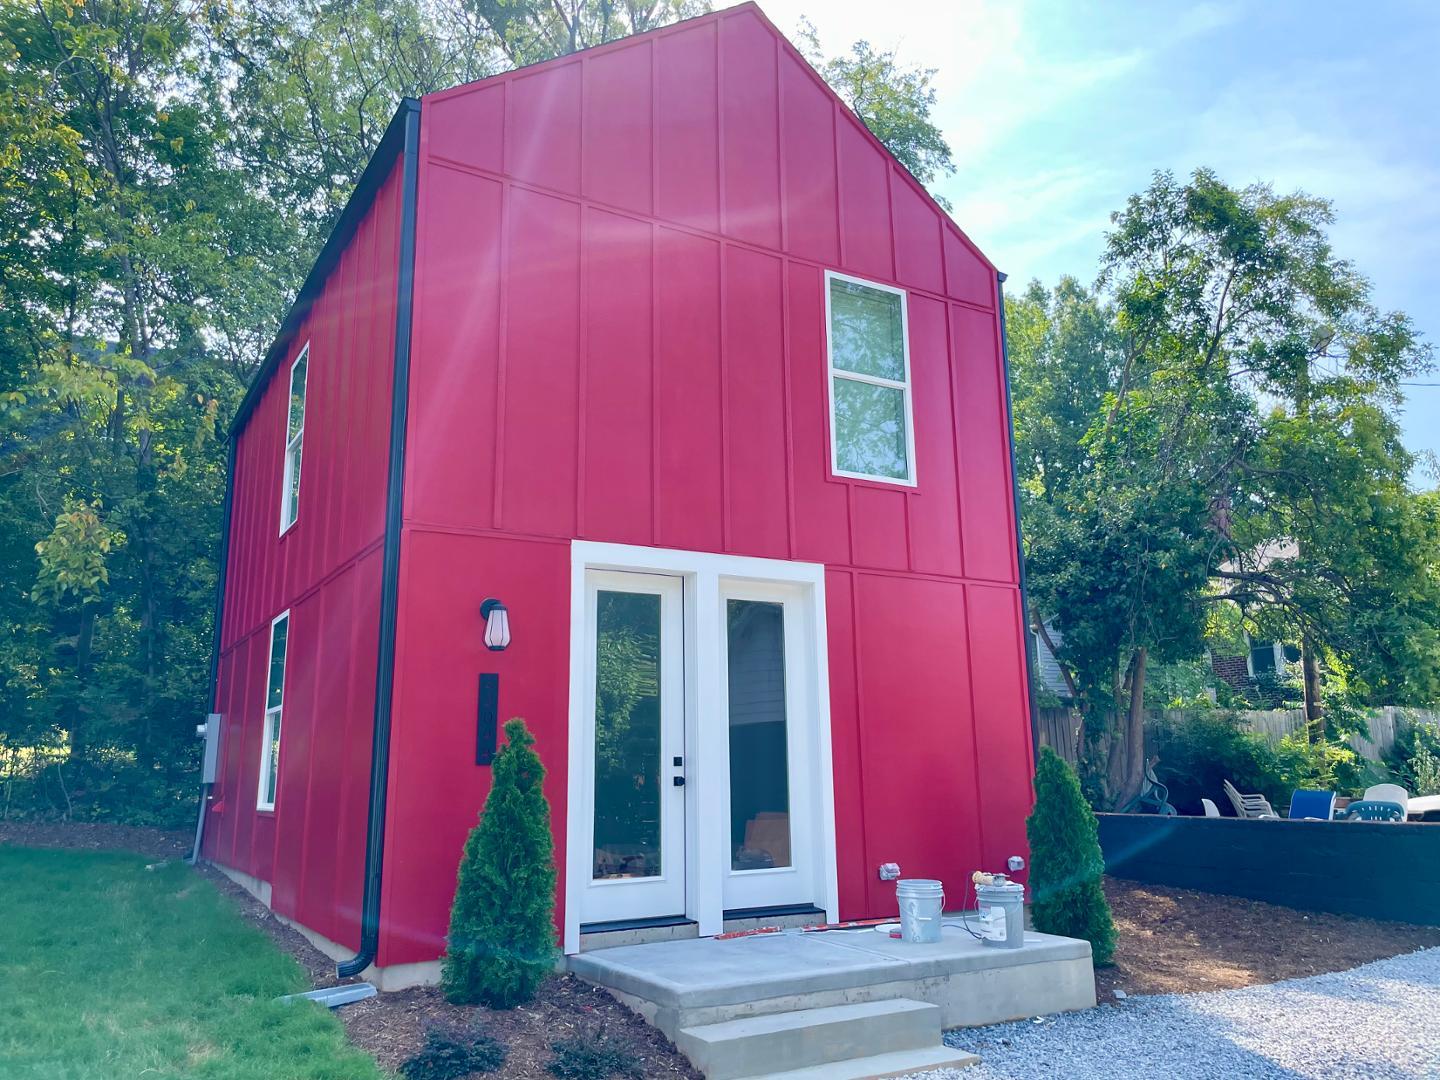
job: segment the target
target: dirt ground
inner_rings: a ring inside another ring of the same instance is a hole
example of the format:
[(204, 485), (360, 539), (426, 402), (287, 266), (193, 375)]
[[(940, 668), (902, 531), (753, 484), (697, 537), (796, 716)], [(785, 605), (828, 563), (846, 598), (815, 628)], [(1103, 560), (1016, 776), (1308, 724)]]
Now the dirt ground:
[(1375, 960), (1440, 944), (1440, 928), (1302, 911), (1245, 899), (1149, 885), (1106, 878), (1105, 888), (1119, 935), (1114, 966), (1096, 972), (1098, 1000), (1113, 1000), (1116, 988), (1127, 994), (1181, 993), (1234, 988), (1347, 969)]
[[(1227, 989), (1338, 970), (1425, 947), (1440, 946), (1440, 929), (1301, 911), (1237, 898), (1107, 879), (1104, 884), (1119, 933), (1115, 964), (1096, 973), (1098, 1000), (1113, 1001), (1116, 989), (1130, 995)], [(433, 987), (386, 994), (337, 1010), (351, 1040), (393, 1071), (421, 1047), (430, 1028), (477, 1030), (507, 1045), (507, 1060), (495, 1080), (549, 1080), (550, 1044), (563, 1038), (604, 1039), (628, 1050), (636, 1059), (640, 1076), (662, 1080), (698, 1080), (698, 1075), (664, 1037), (603, 992), (568, 975), (550, 980), (535, 1001), (508, 1012), (452, 1005)], [(111, 825), (0, 823), (0, 844), (96, 849), (127, 849), (158, 858), (180, 858), (189, 850), (190, 834)], [(213, 867), (199, 871), (235, 900), (240, 913), (301, 963), (317, 987), (336, 984), (333, 962)]]
[(85, 850), (126, 850), (157, 858), (183, 858), (189, 853), (193, 844), (193, 832), (186, 830), (172, 831), (107, 823), (0, 821), (0, 845), (61, 848)]

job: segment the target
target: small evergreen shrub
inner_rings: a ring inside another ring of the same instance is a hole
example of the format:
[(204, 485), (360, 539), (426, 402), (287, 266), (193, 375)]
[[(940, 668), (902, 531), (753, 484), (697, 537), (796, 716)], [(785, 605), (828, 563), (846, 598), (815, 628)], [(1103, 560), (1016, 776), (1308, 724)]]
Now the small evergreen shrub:
[(639, 1078), (642, 1074), (639, 1058), (631, 1049), (601, 1034), (591, 1038), (571, 1037), (551, 1044), (554, 1057), (548, 1066), (550, 1072), (563, 1080), (607, 1080), (615, 1076)]
[(424, 1048), (401, 1065), (400, 1071), (405, 1080), (456, 1080), (478, 1073), (495, 1071), (504, 1063), (506, 1052), (504, 1046), (491, 1037), (481, 1034), (433, 1029), (427, 1032)]
[(522, 719), (514, 718), (505, 724), (506, 743), (497, 753), (492, 764), (492, 785), (477, 826), (470, 832), (462, 856), (442, 971), (442, 985), (449, 1000), (507, 1009), (530, 999), (552, 969), (555, 948), (554, 901), (556, 882), (549, 807), (541, 789), (545, 770), (533, 748), (534, 740)]
[(1102, 886), (1103, 858), (1098, 840), (1098, 821), (1084, 797), (1074, 770), (1048, 747), (1043, 747), (1035, 775), (1036, 804), (1026, 823), (1031, 862), (1029, 880), (1032, 904), (1031, 915), (1034, 928), (1042, 932), (1089, 940), (1096, 967), (1112, 963), (1116, 933)]

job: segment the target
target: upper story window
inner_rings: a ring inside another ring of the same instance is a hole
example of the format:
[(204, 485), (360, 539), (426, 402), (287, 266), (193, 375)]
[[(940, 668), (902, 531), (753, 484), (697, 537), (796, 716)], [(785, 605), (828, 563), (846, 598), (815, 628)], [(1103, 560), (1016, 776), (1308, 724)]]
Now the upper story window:
[(298, 514), (298, 502), (301, 468), (301, 455), (304, 430), (305, 401), (309, 346), (308, 342), (293, 363), (290, 371), (286, 442), (282, 483), (282, 502), (280, 528), (282, 534), (296, 521)]
[(831, 415), (832, 469), (836, 475), (912, 486), (916, 483), (905, 291), (827, 271), (827, 335)]
[(257, 808), (261, 810), (274, 810), (278, 783), (278, 764), (289, 612), (287, 611), (272, 621), (260, 763)]

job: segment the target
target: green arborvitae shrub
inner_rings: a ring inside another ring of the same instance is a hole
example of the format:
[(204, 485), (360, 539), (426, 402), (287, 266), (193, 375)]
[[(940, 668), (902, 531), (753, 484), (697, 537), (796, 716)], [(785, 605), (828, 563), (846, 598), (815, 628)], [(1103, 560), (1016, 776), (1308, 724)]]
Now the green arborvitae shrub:
[(1036, 804), (1026, 824), (1031, 859), (1029, 880), (1032, 904), (1031, 915), (1034, 928), (1042, 932), (1083, 939), (1091, 942), (1094, 962), (1099, 967), (1112, 963), (1116, 933), (1102, 885), (1104, 865), (1098, 838), (1098, 821), (1083, 796), (1074, 770), (1048, 747), (1042, 748), (1035, 779)]
[(427, 1032), (425, 1046), (401, 1065), (400, 1073), (407, 1080), (460, 1080), (478, 1073), (495, 1071), (504, 1063), (506, 1052), (504, 1046), (491, 1037), (481, 1034), (445, 1031), (434, 1029)]
[(478, 824), (469, 835), (462, 855), (441, 978), (448, 999), (506, 1009), (530, 999), (553, 967), (555, 947), (554, 904), (556, 881), (549, 807), (541, 789), (545, 771), (533, 748), (534, 740), (522, 719), (512, 719), (505, 724), (506, 743), (497, 753), (492, 764), (492, 785)]

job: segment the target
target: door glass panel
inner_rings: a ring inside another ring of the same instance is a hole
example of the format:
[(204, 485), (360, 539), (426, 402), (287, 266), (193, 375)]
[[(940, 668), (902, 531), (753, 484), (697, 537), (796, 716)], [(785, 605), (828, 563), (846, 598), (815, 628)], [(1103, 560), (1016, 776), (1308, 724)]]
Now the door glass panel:
[(732, 869), (737, 871), (791, 866), (791, 857), (784, 652), (784, 607), (780, 603), (732, 599), (727, 601), (730, 790)]
[(593, 878), (598, 879), (655, 877), (661, 875), (661, 741), (660, 652), (661, 596), (635, 592), (597, 591), (596, 622), (595, 789)]

